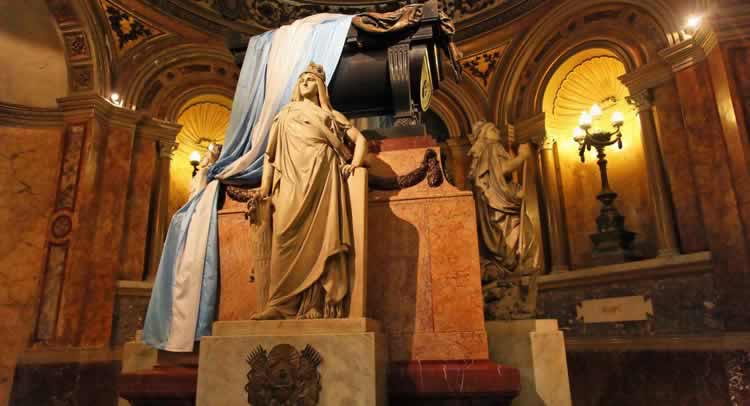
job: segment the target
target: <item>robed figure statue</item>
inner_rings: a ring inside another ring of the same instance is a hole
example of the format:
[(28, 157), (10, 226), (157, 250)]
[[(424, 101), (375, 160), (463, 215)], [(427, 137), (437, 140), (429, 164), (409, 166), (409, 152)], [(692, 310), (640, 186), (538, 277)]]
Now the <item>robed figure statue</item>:
[(525, 207), (524, 186), (511, 180), (513, 173), (522, 168), (532, 152), (528, 144), (519, 145), (517, 156), (512, 156), (502, 143), (499, 130), (494, 124), (480, 121), (474, 124), (470, 138), (473, 145), (469, 153), (472, 160), (469, 174), (475, 198), (482, 266), (482, 278), (485, 303), (485, 315), (487, 319), (509, 319), (533, 317), (535, 309), (535, 282), (523, 292), (522, 277), (531, 275), (533, 282), (541, 267), (540, 246), (534, 235), (532, 224)]
[(273, 122), (264, 161), (262, 183), (256, 198), (269, 199), (272, 207), (270, 261), (267, 281), (268, 291), (265, 307), (251, 318), (258, 320), (275, 319), (306, 319), (346, 317), (346, 302), (350, 284), (349, 256), (353, 242), (346, 178), (351, 175), (356, 167), (361, 166), (367, 150), (365, 138), (343, 115), (332, 109), (325, 84), (325, 73), (322, 66), (311, 63), (298, 79), (290, 103), (281, 109)]

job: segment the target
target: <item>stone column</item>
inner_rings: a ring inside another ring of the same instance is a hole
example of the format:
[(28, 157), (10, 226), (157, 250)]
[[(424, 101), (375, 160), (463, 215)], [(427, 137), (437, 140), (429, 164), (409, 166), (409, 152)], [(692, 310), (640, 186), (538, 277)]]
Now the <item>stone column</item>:
[(517, 144), (531, 142), (538, 145), (539, 158), (533, 164), (541, 166), (540, 175), (542, 186), (541, 198), (544, 202), (543, 209), (545, 211), (550, 262), (550, 272), (564, 272), (570, 270), (569, 253), (565, 220), (563, 214), (563, 206), (559, 175), (559, 165), (556, 147), (556, 140), (546, 133), (545, 122), (545, 114), (543, 112), (518, 123), (514, 126), (514, 134)]
[(547, 226), (551, 263), (551, 273), (564, 272), (570, 270), (566, 230), (563, 212), (563, 206), (559, 173), (559, 165), (556, 138), (547, 136), (540, 147), (541, 178), (545, 202), (545, 211), (547, 219)]
[(147, 272), (146, 279), (152, 281), (155, 279), (170, 219), (167, 218), (168, 214), (170, 175), (170, 166), (174, 151), (176, 148), (176, 142), (167, 138), (160, 138), (157, 143), (159, 155), (157, 179), (153, 193), (154, 193), (153, 205), (150, 229), (150, 246), (148, 258)]
[(462, 190), (468, 190), (470, 187), (467, 182), (467, 178), (470, 164), (468, 153), (471, 147), (470, 142), (464, 137), (450, 137), (445, 142), (449, 150), (451, 164), (450, 167), (453, 173), (453, 178), (456, 187)]
[[(69, 140), (77, 153), (65, 158), (62, 168), (66, 182), (60, 190), (71, 225), (66, 232), (66, 253), (45, 273), (45, 285), (54, 289), (45, 294), (44, 316), (39, 319), (49, 323), (40, 339), (54, 346), (100, 347), (110, 342), (115, 285), (120, 266), (119, 255), (124, 233), (127, 192), (130, 173), (135, 127), (140, 115), (135, 112), (114, 106), (98, 95), (86, 94), (58, 99), (70, 135)], [(46, 284), (57, 281), (57, 285)]]
[(672, 204), (660, 153), (656, 127), (652, 107), (652, 97), (649, 88), (629, 96), (629, 101), (637, 106), (641, 123), (641, 130), (648, 177), (648, 184), (650, 199), (655, 212), (658, 255), (663, 256), (679, 255), (679, 250), (673, 216)]

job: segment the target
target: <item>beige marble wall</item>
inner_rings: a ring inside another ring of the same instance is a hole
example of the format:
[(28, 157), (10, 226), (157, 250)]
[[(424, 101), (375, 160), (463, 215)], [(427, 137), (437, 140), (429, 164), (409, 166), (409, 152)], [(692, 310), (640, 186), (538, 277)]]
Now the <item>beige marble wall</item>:
[(62, 129), (27, 129), (0, 127), (0, 180), (0, 231), (0, 287), (0, 375), (0, 405), (7, 405), (17, 356), (27, 346), (34, 326), (42, 272), (46, 255), (46, 237), (55, 197), (62, 133)]
[(66, 96), (68, 88), (68, 74), (62, 40), (45, 0), (28, 0), (24, 1), (2, 0), (0, 4), (2, 11), (0, 17), (0, 54), (5, 55), (0, 73), (0, 102), (40, 107), (57, 107), (56, 98)]

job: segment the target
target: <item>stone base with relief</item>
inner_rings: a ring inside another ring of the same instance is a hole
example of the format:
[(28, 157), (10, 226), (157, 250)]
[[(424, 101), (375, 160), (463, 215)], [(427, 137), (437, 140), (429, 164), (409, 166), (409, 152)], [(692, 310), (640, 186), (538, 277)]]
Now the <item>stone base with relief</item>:
[(520, 371), (522, 392), (512, 403), (513, 406), (572, 406), (563, 333), (558, 329), (557, 320), (517, 320), (515, 321), (487, 321), (486, 326), (490, 357), (492, 361), (499, 364), (512, 365)]
[(298, 404), (378, 406), (386, 404), (386, 385), (388, 361), (387, 345), (379, 322), (369, 319), (350, 319), (249, 321), (218, 322), (214, 324), (213, 335), (202, 338), (198, 375), (197, 406), (234, 405), (261, 404)]

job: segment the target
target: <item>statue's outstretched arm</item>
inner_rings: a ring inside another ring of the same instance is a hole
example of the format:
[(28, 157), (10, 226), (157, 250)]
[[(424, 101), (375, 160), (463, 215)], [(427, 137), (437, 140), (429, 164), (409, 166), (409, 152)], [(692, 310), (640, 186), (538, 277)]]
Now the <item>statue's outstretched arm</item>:
[(526, 160), (531, 156), (531, 148), (528, 143), (524, 143), (519, 146), (518, 153), (514, 158), (504, 161), (502, 167), (503, 175), (508, 175), (521, 167)]

